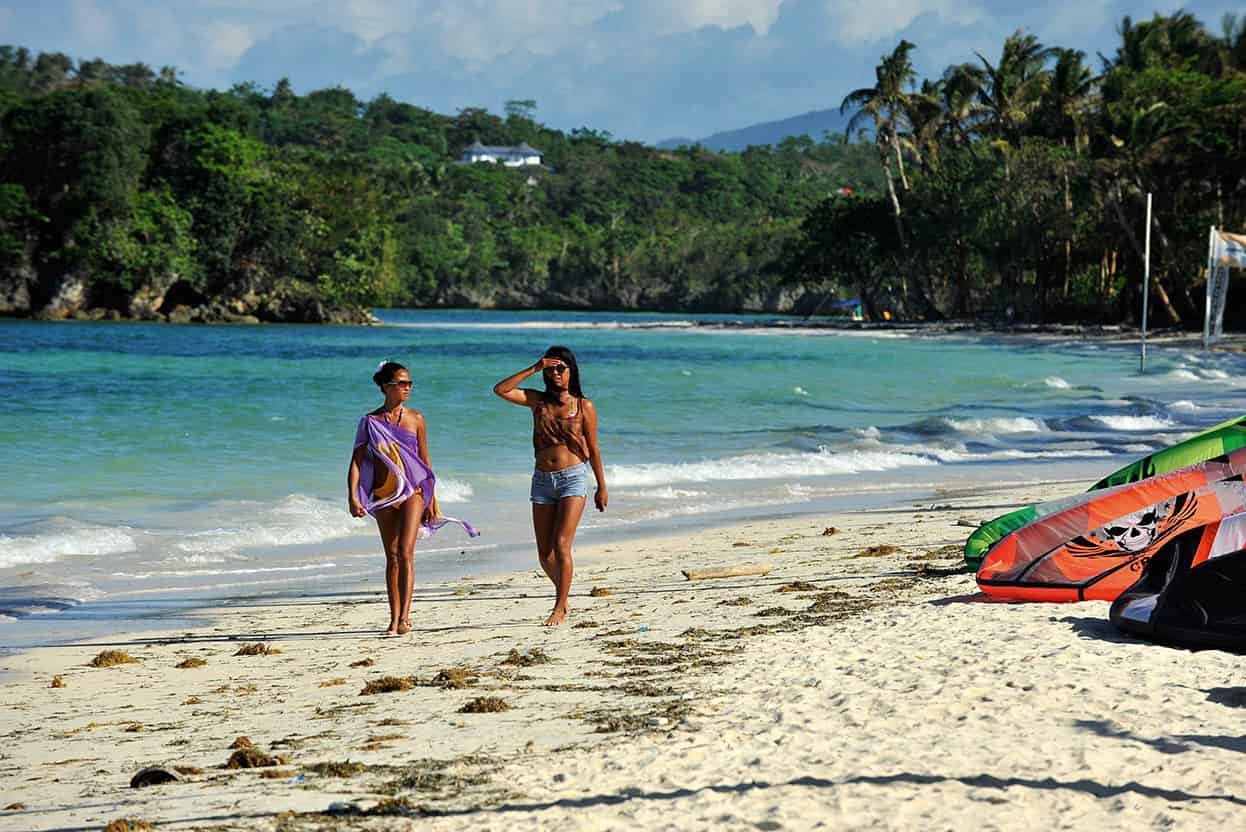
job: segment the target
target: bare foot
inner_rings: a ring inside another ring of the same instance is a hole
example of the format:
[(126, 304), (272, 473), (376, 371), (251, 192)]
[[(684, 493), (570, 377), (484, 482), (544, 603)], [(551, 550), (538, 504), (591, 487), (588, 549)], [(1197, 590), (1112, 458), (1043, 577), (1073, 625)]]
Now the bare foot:
[(543, 626), (557, 626), (563, 624), (568, 614), (568, 607), (555, 607), (548, 618), (544, 621)]
[(409, 621), (403, 621), (398, 624), (396, 631), (397, 635), (402, 635), (410, 632), (412, 628)]

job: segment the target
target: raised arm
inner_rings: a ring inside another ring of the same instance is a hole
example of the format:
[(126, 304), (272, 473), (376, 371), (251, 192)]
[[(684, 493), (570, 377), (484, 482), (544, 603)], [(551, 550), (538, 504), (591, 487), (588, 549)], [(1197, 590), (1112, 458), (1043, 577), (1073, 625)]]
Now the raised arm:
[(608, 494), (603, 465), (597, 439), (597, 411), (591, 400), (584, 399), (582, 402), (585, 437), (589, 453), (589, 462), (593, 470), (597, 483), (597, 489), (594, 500), (596, 507), (603, 512), (607, 509)]
[(507, 401), (520, 406), (531, 407), (540, 395), (536, 391), (517, 389), (520, 383), (531, 376), (542, 371), (545, 367), (556, 363), (560, 363), (558, 359), (548, 358), (543, 358), (534, 364), (498, 382), (493, 388), (494, 393)]

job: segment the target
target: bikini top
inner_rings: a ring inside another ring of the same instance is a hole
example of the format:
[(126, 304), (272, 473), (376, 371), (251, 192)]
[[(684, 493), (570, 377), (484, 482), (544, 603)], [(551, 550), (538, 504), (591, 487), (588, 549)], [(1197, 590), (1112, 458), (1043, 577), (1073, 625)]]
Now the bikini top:
[(553, 411), (557, 405), (542, 398), (532, 408), (534, 421), (533, 440), (534, 450), (538, 452), (547, 448), (557, 446), (564, 446), (581, 460), (587, 461), (589, 457), (588, 444), (585, 436), (583, 422), (583, 400), (579, 398), (575, 399), (575, 413), (561, 418)]

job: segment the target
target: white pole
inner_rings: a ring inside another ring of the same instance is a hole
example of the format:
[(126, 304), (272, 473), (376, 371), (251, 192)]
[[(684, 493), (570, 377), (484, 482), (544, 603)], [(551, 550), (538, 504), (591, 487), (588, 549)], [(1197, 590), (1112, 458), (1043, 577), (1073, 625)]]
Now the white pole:
[(1203, 346), (1204, 350), (1208, 349), (1210, 336), (1212, 293), (1212, 283), (1214, 271), (1216, 242), (1216, 227), (1212, 225), (1209, 232), (1209, 248), (1206, 284), (1205, 319), (1203, 334)]
[(1143, 300), (1141, 324), (1141, 339), (1140, 372), (1145, 373), (1147, 320), (1148, 314), (1149, 277), (1150, 269), (1149, 265), (1150, 251), (1152, 200), (1152, 194), (1148, 191), (1146, 202), (1146, 217)]

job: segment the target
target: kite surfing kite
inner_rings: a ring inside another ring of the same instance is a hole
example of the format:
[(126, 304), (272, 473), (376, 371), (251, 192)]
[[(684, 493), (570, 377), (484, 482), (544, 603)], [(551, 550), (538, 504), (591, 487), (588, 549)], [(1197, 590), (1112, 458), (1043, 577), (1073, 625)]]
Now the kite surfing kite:
[[(1108, 475), (1092, 486), (1090, 492), (1134, 482), (1218, 457), (1246, 446), (1246, 416), (1241, 416), (1220, 424), (1177, 444), (1155, 452)], [(1081, 501), (1082, 494), (1062, 500), (1025, 507), (1001, 516), (983, 525), (970, 535), (965, 545), (966, 564), (976, 570), (980, 567), (987, 552), (1009, 533), (1045, 516)]]
[(1225, 518), (1246, 511), (1246, 487), (1241, 478), (1246, 469), (1246, 446), (1224, 455), (1138, 481), (1091, 491), (1073, 498), (1033, 507), (1037, 519), (1007, 533), (988, 551), (977, 573), (978, 586), (986, 593), (1001, 598), (1041, 601), (1114, 600), (1137, 582), (1151, 557), (1179, 538), (1187, 542), (1198, 537), (1191, 559), (1197, 564), (1207, 559)]

